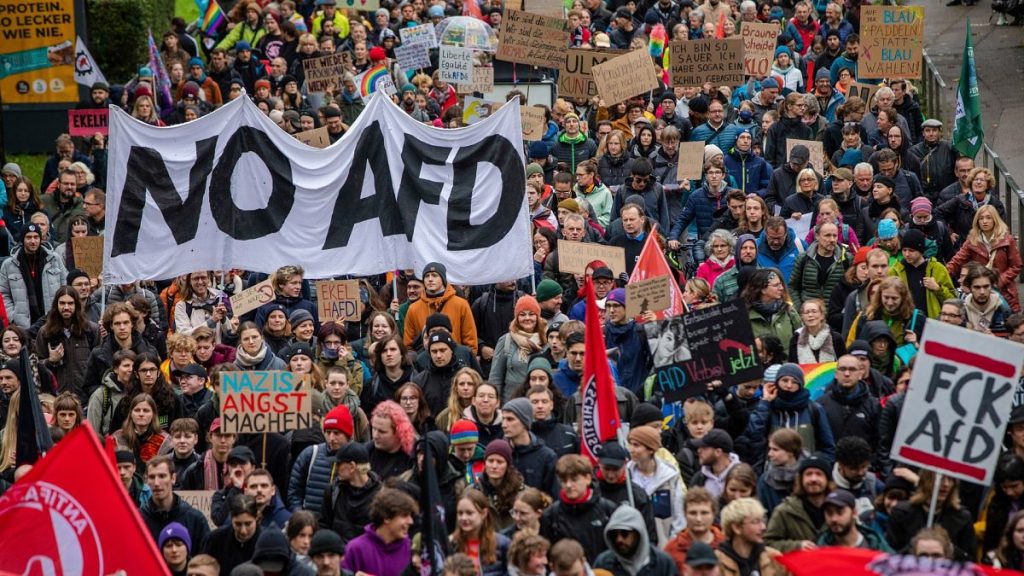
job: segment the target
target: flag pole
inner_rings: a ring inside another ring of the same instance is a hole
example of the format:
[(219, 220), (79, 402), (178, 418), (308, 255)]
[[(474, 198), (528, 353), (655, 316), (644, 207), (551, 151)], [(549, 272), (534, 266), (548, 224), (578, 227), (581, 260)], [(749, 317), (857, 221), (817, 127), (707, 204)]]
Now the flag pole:
[(933, 527), (934, 523), (939, 490), (941, 484), (943, 480), (943, 474), (937, 472), (935, 476), (930, 500), (930, 504), (926, 526), (929, 528)]
[[(628, 497), (630, 506), (635, 508), (635, 502), (633, 492), (633, 487), (629, 470), (628, 465), (624, 465), (624, 470), (626, 477), (625, 481), (626, 483)], [(628, 444), (624, 427), (620, 426), (617, 430), (617, 438), (619, 443), (628, 451)]]

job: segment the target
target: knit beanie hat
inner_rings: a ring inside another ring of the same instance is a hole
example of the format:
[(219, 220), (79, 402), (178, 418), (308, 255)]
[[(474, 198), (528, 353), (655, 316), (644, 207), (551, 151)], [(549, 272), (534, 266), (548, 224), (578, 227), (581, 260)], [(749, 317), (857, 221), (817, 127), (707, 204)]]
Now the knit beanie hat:
[(161, 550), (168, 540), (175, 539), (179, 540), (186, 546), (187, 554), (191, 554), (192, 544), (189, 532), (185, 526), (177, 522), (171, 522), (162, 529), (158, 541), (158, 545)]
[(780, 364), (774, 364), (766, 368), (762, 379), (764, 383), (773, 383), (777, 382), (778, 377), (778, 373), (781, 366)]
[(895, 184), (893, 180), (887, 176), (880, 174), (876, 174), (873, 178), (873, 183), (880, 183), (882, 184), (891, 190), (895, 190)]
[(568, 198), (559, 202), (557, 207), (561, 209), (565, 209), (575, 213), (579, 213), (579, 206), (576, 200), (572, 198)]
[(523, 423), (528, 431), (533, 423), (533, 419), (532, 406), (530, 402), (527, 398), (516, 398), (505, 403), (501, 409), (504, 413), (506, 411), (511, 413)]
[(451, 321), (449, 317), (442, 313), (433, 313), (426, 318), (424, 331), (428, 333), (434, 328), (440, 327), (445, 329), (450, 333), (453, 329)]
[(911, 205), (911, 215), (914, 215), (922, 213), (930, 215), (933, 207), (932, 203), (925, 195), (912, 200)]
[(87, 273), (79, 269), (75, 268), (70, 271), (67, 276), (66, 283), (69, 286), (78, 278), (84, 277), (88, 279), (89, 277)]
[(841, 157), (839, 164), (840, 167), (853, 167), (862, 162), (863, 160), (863, 155), (860, 150), (851, 148), (846, 150)]
[(915, 228), (911, 228), (904, 233), (903, 235), (901, 244), (902, 248), (915, 250), (924, 254), (926, 247), (926, 238), (923, 232)]
[(503, 457), (510, 466), (512, 463), (512, 450), (510, 445), (505, 439), (497, 439), (491, 441), (487, 446), (485, 450), (484, 461), (490, 456), (495, 455)]
[(563, 294), (563, 287), (554, 280), (546, 278), (536, 286), (536, 298), (537, 302), (544, 302), (550, 300)]
[(868, 246), (861, 246), (857, 251), (854, 258), (854, 262), (853, 262), (855, 266), (866, 262), (867, 254), (873, 249)]
[(877, 237), (882, 240), (885, 240), (895, 238), (898, 234), (898, 229), (895, 222), (891, 219), (885, 218), (880, 221), (877, 228)]
[(831, 476), (831, 468), (826, 461), (820, 458), (812, 456), (801, 460), (798, 469), (800, 476), (808, 469), (816, 469), (822, 471), (827, 476)]
[(535, 174), (543, 175), (544, 173), (543, 169), (538, 163), (532, 162), (526, 166), (526, 174), (527, 178)]
[(530, 361), (527, 372), (527, 376), (535, 370), (541, 370), (547, 374), (550, 378), (552, 375), (552, 371), (550, 363), (546, 358), (539, 356)]
[(433, 344), (440, 343), (446, 345), (454, 352), (456, 345), (450, 334), (445, 330), (439, 330), (430, 335), (427, 344), (427, 349), (428, 351)]
[(421, 278), (425, 278), (428, 273), (435, 273), (439, 274), (444, 285), (447, 286), (447, 273), (446, 268), (443, 264), (436, 262), (430, 262), (424, 268)]
[(345, 545), (340, 535), (330, 529), (322, 528), (313, 535), (308, 552), (308, 556), (312, 557), (322, 553), (334, 553), (340, 555), (344, 553)]
[(369, 57), (372, 62), (377, 62), (382, 61), (386, 59), (386, 53), (384, 49), (378, 46), (376, 46), (369, 50)]
[(636, 428), (631, 429), (629, 433), (629, 440), (634, 441), (651, 450), (656, 451), (662, 448), (661, 436), (659, 432), (648, 426), (641, 426)]
[(354, 436), (354, 423), (350, 412), (347, 406), (343, 404), (339, 404), (328, 412), (322, 421), (322, 426), (324, 430), (333, 430), (342, 432), (351, 440)]
[(516, 302), (514, 309), (514, 317), (517, 318), (520, 313), (524, 311), (530, 311), (539, 317), (541, 312), (537, 299), (530, 295), (526, 295), (519, 298)]
[(307, 310), (299, 308), (292, 311), (292, 312), (288, 317), (289, 324), (293, 329), (304, 322), (309, 321), (313, 323), (314, 319), (311, 313)]
[(476, 444), (479, 440), (479, 432), (475, 423), (467, 419), (460, 419), (454, 423), (450, 432), (450, 442), (452, 446), (466, 444)]
[(630, 422), (631, 428), (637, 428), (648, 424), (655, 421), (662, 422), (664, 417), (661, 409), (649, 403), (644, 402), (636, 405)]
[(797, 381), (800, 387), (804, 387), (804, 375), (802, 370), (799, 365), (792, 363), (782, 364), (778, 371), (777, 381), (782, 379), (784, 377), (790, 377)]
[(626, 292), (624, 288), (617, 288), (608, 293), (606, 298), (606, 302), (614, 302), (624, 306), (626, 305)]

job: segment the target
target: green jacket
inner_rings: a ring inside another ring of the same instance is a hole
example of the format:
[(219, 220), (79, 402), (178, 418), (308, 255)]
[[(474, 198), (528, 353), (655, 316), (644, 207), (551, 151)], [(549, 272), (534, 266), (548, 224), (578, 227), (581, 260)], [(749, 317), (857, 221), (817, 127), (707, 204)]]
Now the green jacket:
[(754, 337), (775, 336), (780, 339), (784, 350), (789, 351), (790, 343), (796, 330), (802, 326), (799, 315), (792, 305), (788, 305), (773, 316), (770, 322), (753, 308), (749, 309), (748, 314)]
[(768, 524), (764, 537), (765, 544), (783, 552), (787, 552), (799, 549), (802, 541), (817, 542), (821, 526), (815, 526), (812, 520), (805, 510), (801, 496), (791, 495), (774, 509)]
[[(926, 301), (926, 311), (929, 319), (937, 319), (940, 313), (943, 300), (957, 297), (956, 289), (945, 266), (931, 257), (926, 264), (925, 276), (934, 278), (939, 285), (939, 290), (927, 290)], [(890, 268), (889, 275), (899, 277), (906, 285), (907, 277), (905, 263), (901, 260), (893, 264)]]
[[(895, 553), (883, 536), (870, 527), (857, 521), (857, 526), (858, 530), (863, 537), (863, 540), (857, 548), (873, 550), (888, 553)], [(836, 539), (834, 534), (826, 528), (818, 538), (816, 543), (820, 546), (836, 546)]]
[(820, 265), (816, 256), (817, 242), (813, 242), (803, 253), (798, 256), (789, 280), (789, 293), (793, 300), (793, 305), (796, 310), (800, 310), (803, 302), (813, 298), (822, 299), (827, 305), (832, 291), (842, 278), (846, 271), (852, 264), (852, 257), (846, 246), (838, 245), (833, 255), (834, 262), (825, 280), (824, 286), (819, 283), (819, 275)]

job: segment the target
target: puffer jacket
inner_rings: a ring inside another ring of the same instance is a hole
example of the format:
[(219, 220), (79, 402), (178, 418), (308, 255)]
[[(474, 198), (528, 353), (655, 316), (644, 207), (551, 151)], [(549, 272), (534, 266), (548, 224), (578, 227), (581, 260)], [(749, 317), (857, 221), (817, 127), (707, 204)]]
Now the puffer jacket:
[(581, 162), (595, 156), (597, 152), (597, 145), (594, 140), (581, 133), (574, 138), (569, 137), (564, 132), (559, 134), (554, 143), (551, 150), (551, 154), (555, 157), (557, 161), (566, 163), (569, 167), (568, 169), (574, 173), (577, 165)]
[(706, 186), (702, 186), (690, 194), (681, 212), (673, 220), (668, 239), (685, 240), (683, 236), (687, 231), (691, 223), (696, 222), (698, 237), (702, 237), (710, 228), (715, 218), (728, 207), (725, 199), (729, 191), (728, 187), (724, 185), (717, 194), (712, 193)]
[(717, 129), (711, 126), (708, 121), (694, 128), (690, 136), (690, 142), (696, 142), (701, 141), (706, 144), (713, 144), (723, 151), (731, 150), (735, 144), (736, 138), (739, 132), (739, 128), (733, 124), (725, 122)]
[(833, 256), (833, 263), (827, 275), (823, 285), (819, 281), (821, 267), (817, 255), (817, 242), (813, 242), (797, 259), (788, 282), (794, 308), (800, 310), (803, 302), (812, 298), (819, 298), (828, 303), (834, 288), (842, 279), (846, 271), (852, 264), (852, 256), (845, 246), (840, 245), (836, 246)]
[(549, 492), (553, 497), (557, 497), (560, 489), (560, 485), (555, 474), (555, 464), (557, 457), (553, 450), (545, 445), (543, 441), (530, 431), (530, 445), (513, 445), (512, 460), (513, 466), (522, 474), (525, 485)]
[(745, 153), (739, 150), (734, 146), (724, 156), (724, 163), (727, 171), (733, 179), (740, 190), (747, 194), (755, 193), (763, 198), (766, 194), (773, 170), (772, 166), (763, 158), (749, 151)]
[(413, 342), (420, 339), (427, 317), (434, 313), (441, 313), (448, 317), (453, 327), (451, 336), (458, 343), (468, 347), (475, 353), (477, 352), (477, 331), (469, 303), (463, 298), (457, 295), (455, 289), (451, 284), (447, 284), (443, 293), (436, 296), (424, 294), (409, 307), (405, 320), (404, 331), (404, 341), (407, 346), (412, 346)]
[[(26, 329), (32, 325), (28, 291), (19, 262), (19, 256), (22, 250), (20, 246), (12, 251), (11, 256), (0, 265), (0, 293), (10, 323)], [(63, 263), (51, 249), (42, 244), (39, 249), (43, 260), (43, 266), (37, 279), (42, 285), (42, 315), (48, 312), (57, 290), (64, 285), (67, 273)]]
[(598, 161), (598, 173), (601, 181), (607, 186), (622, 186), (631, 173), (632, 159), (625, 150), (620, 156), (614, 157), (606, 152)]
[(762, 268), (776, 268), (781, 272), (783, 281), (788, 283), (798, 257), (805, 250), (801, 241), (797, 239), (794, 231), (787, 227), (787, 238), (780, 253), (776, 254), (771, 251), (766, 239), (765, 230), (760, 233), (757, 240), (757, 267)]
[(981, 243), (966, 241), (949, 263), (947, 267), (950, 276), (959, 278), (961, 268), (969, 262), (974, 261), (990, 267), (998, 273), (998, 289), (1000, 293), (1015, 312), (1020, 310), (1020, 305), (1016, 283), (1016, 278), (1022, 269), (1022, 258), (1016, 240), (1008, 233), (1003, 237), (992, 243), (991, 250), (985, 248)]
[(553, 450), (558, 457), (568, 454), (578, 454), (580, 449), (579, 438), (573, 427), (563, 423), (554, 417), (543, 420), (535, 420), (531, 427), (531, 432), (547, 446)]
[(308, 446), (301, 452), (293, 465), (289, 483), (288, 496), (288, 509), (294, 513), (300, 510), (308, 510), (315, 513), (320, 511), (323, 502), (325, 491), (329, 487), (334, 466), (334, 451), (330, 451), (326, 443), (320, 443), (312, 446)]

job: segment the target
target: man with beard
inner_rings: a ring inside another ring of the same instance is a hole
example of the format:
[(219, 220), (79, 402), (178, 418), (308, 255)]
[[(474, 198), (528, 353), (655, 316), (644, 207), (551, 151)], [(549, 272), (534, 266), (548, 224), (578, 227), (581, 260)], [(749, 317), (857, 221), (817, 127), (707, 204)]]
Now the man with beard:
[(992, 269), (973, 262), (968, 265), (964, 286), (969, 289), (969, 295), (965, 298), (964, 303), (967, 321), (966, 325), (969, 329), (987, 333), (996, 332), (1002, 332), (1006, 330), (1006, 319), (1011, 315), (1011, 310), (1008, 304), (997, 294), (993, 294), (993, 288), (997, 285), (998, 277)]
[(76, 109), (106, 109), (109, 105), (109, 85), (105, 82), (94, 82), (90, 89), (90, 96), (89, 100), (80, 102), (76, 105)]
[(554, 323), (562, 323), (570, 319), (561, 310), (563, 299), (563, 287), (553, 280), (545, 278), (537, 285), (536, 292), (536, 298), (541, 309), (541, 317), (547, 322), (549, 326)]
[(845, 52), (833, 61), (830, 70), (830, 82), (833, 86), (838, 82), (839, 72), (842, 68), (848, 69), (854, 78), (858, 78), (857, 69), (859, 54), (859, 45), (860, 39), (857, 33), (852, 33), (847, 36), (845, 43)]
[(416, 92), (415, 86), (410, 83), (404, 85), (401, 90), (401, 97), (400, 108), (415, 120), (419, 122), (429, 122), (430, 119), (426, 111), (418, 107), (415, 100)]
[(738, 574), (771, 576), (784, 572), (773, 560), (779, 555), (779, 550), (766, 545), (765, 515), (766, 511), (759, 501), (753, 498), (739, 498), (731, 502), (722, 510), (721, 519), (722, 530), (726, 538), (715, 551), (725, 574)]
[[(801, 461), (798, 471), (798, 479), (792, 495), (787, 498), (775, 508), (764, 536), (765, 542), (784, 552), (799, 550), (812, 550), (816, 548), (817, 537), (825, 523), (823, 505), (829, 490), (833, 487), (829, 479), (831, 466), (821, 458), (809, 457)], [(725, 528), (725, 515), (723, 511), (723, 528)], [(726, 528), (727, 537), (731, 535)]]
[(840, 32), (834, 29), (830, 29), (825, 35), (825, 51), (816, 57), (814, 61), (816, 70), (824, 70), (829, 73), (830, 79), (830, 70), (832, 63), (842, 54), (842, 47), (844, 40)]
[(825, 500), (824, 508), (827, 528), (817, 540), (817, 545), (867, 549), (889, 553), (894, 552), (885, 540), (883, 536), (871, 528), (858, 522), (854, 496), (846, 490), (838, 489), (828, 494)]
[[(39, 357), (46, 359), (46, 365), (57, 379), (59, 390), (64, 391), (69, 390), (77, 393), (84, 406), (87, 402), (82, 385), (90, 352), (99, 342), (99, 331), (97, 325), (86, 320), (84, 314), (84, 303), (87, 299), (81, 301), (74, 288), (62, 287), (57, 292), (55, 303), (51, 307), (35, 341), (35, 350)], [(79, 276), (74, 276), (75, 272), (82, 273), (76, 270), (67, 276), (72, 280), (78, 280)]]
[(830, 122), (836, 121), (836, 108), (845, 101), (845, 97), (834, 88), (829, 81), (829, 74), (828, 69), (816, 69), (813, 93), (818, 103), (822, 115)]
[(59, 175), (58, 190), (56, 194), (44, 194), (43, 199), (43, 208), (51, 218), (51, 227), (53, 231), (54, 240), (59, 244), (68, 241), (68, 224), (74, 217), (86, 215), (83, 199), (77, 196), (77, 180), (74, 170), (66, 169)]
[(604, 539), (608, 549), (598, 555), (594, 563), (594, 568), (607, 570), (614, 575), (633, 574), (643, 574), (647, 576), (675, 576), (678, 570), (670, 556), (650, 543), (649, 535), (641, 513), (633, 507), (619, 506), (612, 515), (604, 529)]

